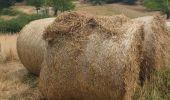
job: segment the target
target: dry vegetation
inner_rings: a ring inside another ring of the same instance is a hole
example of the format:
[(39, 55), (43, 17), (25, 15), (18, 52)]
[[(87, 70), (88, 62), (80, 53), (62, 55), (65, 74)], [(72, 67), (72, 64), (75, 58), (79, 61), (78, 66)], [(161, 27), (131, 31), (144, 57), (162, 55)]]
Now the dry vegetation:
[[(37, 88), (37, 85), (38, 81), (37, 77), (29, 73), (23, 66), (18, 59), (18, 57), (16, 49), (16, 39), (18, 35), (2, 35), (4, 34), (0, 35), (0, 100), (38, 100), (41, 98), (42, 98)], [(107, 15), (124, 14), (132, 18), (141, 16), (157, 14), (159, 12), (149, 12), (143, 9), (145, 8), (138, 6), (128, 6), (117, 4), (113, 4), (101, 6), (92, 6), (85, 4), (77, 4), (77, 6), (75, 10), (79, 12), (92, 14), (95, 15)], [(13, 8), (24, 12), (29, 14), (36, 13), (34, 8), (32, 7), (18, 6), (14, 6)]]
[(19, 61), (18, 58), (16, 48), (16, 39), (18, 35), (0, 35), (1, 52), (0, 53), (1, 56), (0, 61), (1, 61), (0, 66), (0, 100), (24, 100), (34, 100), (37, 98), (39, 98), (39, 94), (36, 88), (37, 88), (37, 78), (33, 75), (27, 72), (27, 71)]
[(2, 35), (1, 33), (0, 38), (0, 60), (1, 62), (5, 62), (9, 61), (18, 60), (18, 57), (16, 49), (16, 40), (18, 35), (17, 34), (13, 35), (7, 35), (9, 34), (5, 35)]
[(35, 8), (31, 6), (20, 5), (18, 6), (13, 6), (12, 8), (16, 10), (20, 11), (24, 13), (32, 15), (30, 14), (36, 14), (36, 9)]
[[(0, 100), (23, 100), (23, 98), (37, 98), (39, 97), (37, 89), (35, 88), (37, 84), (37, 80), (36, 77), (29, 73), (27, 71), (20, 63), (16, 62), (9, 62), (11, 63), (1, 64), (0, 65)], [(29, 99), (32, 100), (34, 99)]]
[(144, 16), (159, 14), (159, 12), (155, 12), (151, 11), (153, 12), (148, 11), (143, 7), (139, 5), (132, 6), (120, 4), (108, 4), (101, 6), (92, 6), (88, 4), (81, 4), (77, 3), (76, 8), (75, 10), (79, 12), (91, 14), (96, 15), (110, 15), (108, 16), (119, 14), (123, 14), (131, 18), (134, 18)]

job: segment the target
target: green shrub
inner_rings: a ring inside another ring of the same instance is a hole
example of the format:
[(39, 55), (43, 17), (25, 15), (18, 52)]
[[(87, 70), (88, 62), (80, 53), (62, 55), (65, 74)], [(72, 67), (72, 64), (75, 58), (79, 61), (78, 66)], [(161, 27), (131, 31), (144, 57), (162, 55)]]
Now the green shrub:
[(31, 21), (39, 19), (49, 17), (46, 15), (20, 15), (19, 17), (9, 20), (0, 20), (0, 31), (4, 33), (5, 32), (10, 32), (15, 33), (13, 32), (18, 32), (27, 24)]
[(46, 0), (45, 3), (47, 5), (53, 7), (55, 14), (56, 16), (60, 10), (61, 13), (62, 12), (71, 10), (75, 8), (75, 6), (73, 2), (73, 0)]
[(162, 71), (158, 72), (159, 78), (159, 80), (157, 85), (158, 89), (156, 90), (160, 91), (157, 93), (159, 93), (161, 98), (165, 100), (170, 100), (170, 68), (166, 69)]
[(151, 10), (157, 10), (161, 12), (162, 14), (166, 14), (168, 20), (169, 18), (170, 20), (170, 0), (140, 0), (142, 4), (143, 5), (147, 8)]
[(139, 87), (136, 91), (133, 97), (132, 96), (133, 100), (141, 100), (141, 98), (143, 98), (142, 100), (144, 99), (145, 100), (170, 100), (170, 68), (168, 67), (162, 70), (154, 71), (153, 76), (151, 80), (145, 84), (145, 87), (140, 88)]
[(23, 2), (25, 0), (14, 0), (17, 2)]
[(137, 0), (90, 0), (88, 1), (95, 5), (98, 5), (96, 4), (101, 5), (105, 3), (109, 3), (107, 4), (111, 3), (120, 2), (131, 5), (136, 3)]
[(15, 1), (16, 0), (0, 0), (0, 10), (4, 8), (7, 8), (13, 5)]
[(14, 16), (23, 14), (25, 14), (19, 11), (15, 10), (14, 10), (10, 8), (4, 8), (4, 9), (0, 11), (0, 15), (5, 15)]
[(138, 0), (122, 0), (124, 3), (132, 5), (132, 4), (136, 4), (134, 3)]
[(101, 5), (107, 2), (107, 0), (90, 0), (90, 2), (94, 5)]

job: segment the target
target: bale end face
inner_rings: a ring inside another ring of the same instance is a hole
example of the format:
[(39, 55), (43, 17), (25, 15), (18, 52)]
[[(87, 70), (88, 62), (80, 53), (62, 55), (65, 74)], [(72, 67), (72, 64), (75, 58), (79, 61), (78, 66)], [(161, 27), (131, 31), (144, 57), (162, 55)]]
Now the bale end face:
[(21, 31), (18, 38), (17, 39), (17, 49), (18, 55), (22, 64), (32, 73), (36, 75), (39, 75), (41, 67), (41, 65), (44, 59), (45, 46), (45, 42), (42, 38), (43, 32), (47, 27), (48, 25), (52, 24), (52, 22), (56, 19), (54, 18), (45, 18), (47, 19), (42, 19), (34, 21), (33, 21), (24, 27)]

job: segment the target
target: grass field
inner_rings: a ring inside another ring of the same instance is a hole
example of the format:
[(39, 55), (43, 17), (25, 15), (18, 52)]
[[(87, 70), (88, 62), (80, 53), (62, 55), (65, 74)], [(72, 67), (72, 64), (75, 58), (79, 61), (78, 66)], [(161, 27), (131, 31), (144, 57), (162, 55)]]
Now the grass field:
[(130, 5), (116, 4), (106, 4), (102, 6), (93, 6), (89, 4), (83, 4), (77, 3), (77, 7), (76, 5), (75, 11), (82, 12), (80, 13), (85, 13), (95, 15), (104, 15), (108, 16), (120, 14), (123, 14), (131, 18), (134, 18), (143, 16), (147, 16), (152, 15), (159, 14), (159, 12), (155, 12), (151, 11), (153, 12), (147, 10), (143, 7), (139, 5), (129, 6)]
[(18, 35), (17, 34), (11, 35), (7, 34), (5, 35), (1, 34), (0, 37), (0, 61), (3, 62), (14, 61), (18, 60), (18, 57), (16, 49), (16, 40)]

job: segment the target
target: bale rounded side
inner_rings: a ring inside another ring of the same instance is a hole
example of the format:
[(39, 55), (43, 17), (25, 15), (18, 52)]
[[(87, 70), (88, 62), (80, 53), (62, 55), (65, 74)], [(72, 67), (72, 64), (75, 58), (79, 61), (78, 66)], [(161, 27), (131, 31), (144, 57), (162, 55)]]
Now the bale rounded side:
[(170, 31), (170, 22), (166, 22), (168, 28)]
[(140, 75), (141, 85), (143, 85), (146, 80), (151, 80), (152, 76), (153, 78), (152, 73), (156, 70), (158, 70), (167, 67), (170, 63), (170, 46), (169, 48), (170, 40), (170, 36), (167, 29), (165, 19), (160, 16), (148, 16), (144, 17), (140, 17), (132, 20), (140, 22), (142, 24), (143, 24), (144, 29), (143, 30), (144, 34), (143, 41), (143, 53), (142, 57), (143, 59), (141, 62), (141, 70)]
[(18, 38), (17, 39), (17, 49), (18, 55), (22, 64), (32, 73), (38, 75), (39, 75), (41, 67), (42, 61), (43, 63), (45, 47), (45, 42), (42, 38), (43, 32), (46, 28), (48, 25), (52, 24), (52, 22), (56, 19), (54, 18), (44, 18), (46, 19), (42, 19), (34, 21), (33, 21), (24, 27), (21, 31)]
[[(100, 18), (96, 20), (93, 18), (89, 20), (83, 18), (73, 14), (73, 18), (66, 18), (70, 15), (63, 16), (63, 19), (58, 20), (59, 24), (61, 22), (67, 24), (54, 27), (50, 26), (50, 30), (45, 30), (50, 33), (44, 35), (45, 40), (48, 44), (47, 50), (45, 56), (44, 65), (41, 71), (40, 75), (40, 79), (39, 86), (40, 90), (45, 97), (50, 100), (67, 100), (71, 99), (78, 100), (130, 100), (131, 97), (137, 85), (138, 81), (139, 70), (142, 39), (142, 26), (140, 23), (130, 22), (113, 28), (109, 28), (106, 26), (100, 26), (103, 25), (108, 25), (108, 22), (105, 23), (101, 21), (99, 22)], [(76, 24), (77, 19), (79, 22), (83, 20), (83, 23)], [(119, 34), (117, 34), (118, 30), (121, 30)], [(69, 25), (73, 25), (74, 26), (66, 27)], [(53, 29), (53, 32), (49, 31)], [(86, 24), (89, 22), (91, 24)], [(99, 24), (101, 22), (104, 24)], [(118, 21), (114, 23), (119, 23)], [(109, 24), (114, 24), (113, 22)], [(73, 28), (76, 27), (76, 29)]]

